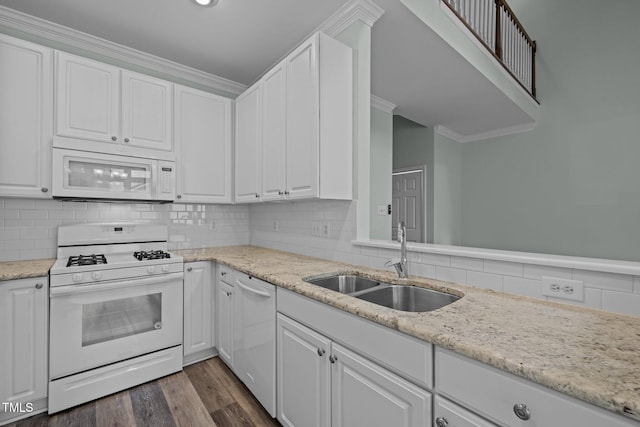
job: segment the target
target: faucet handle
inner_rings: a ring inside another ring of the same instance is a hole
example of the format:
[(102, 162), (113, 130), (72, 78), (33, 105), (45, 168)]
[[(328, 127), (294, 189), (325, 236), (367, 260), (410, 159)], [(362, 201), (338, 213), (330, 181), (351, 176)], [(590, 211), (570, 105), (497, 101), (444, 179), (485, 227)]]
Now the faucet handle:
[(401, 260), (398, 258), (394, 258), (389, 260), (385, 263), (385, 267), (390, 267), (394, 266), (398, 264), (400, 264)]

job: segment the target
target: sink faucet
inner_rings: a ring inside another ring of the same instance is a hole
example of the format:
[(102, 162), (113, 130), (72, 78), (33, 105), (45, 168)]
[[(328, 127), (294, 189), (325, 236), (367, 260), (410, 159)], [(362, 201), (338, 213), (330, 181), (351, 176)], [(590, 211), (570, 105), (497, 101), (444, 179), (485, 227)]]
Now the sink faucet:
[(401, 253), (399, 259), (393, 259), (388, 261), (385, 264), (386, 267), (392, 266), (395, 267), (397, 273), (399, 278), (407, 278), (408, 276), (407, 268), (406, 245), (406, 226), (404, 221), (400, 221), (398, 225), (397, 233), (397, 237), (398, 241), (401, 245)]

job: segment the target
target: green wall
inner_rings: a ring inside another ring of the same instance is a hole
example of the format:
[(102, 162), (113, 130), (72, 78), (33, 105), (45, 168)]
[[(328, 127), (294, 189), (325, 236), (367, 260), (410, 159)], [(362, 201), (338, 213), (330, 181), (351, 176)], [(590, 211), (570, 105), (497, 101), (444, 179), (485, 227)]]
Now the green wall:
[(393, 125), (393, 117), (390, 113), (384, 112), (375, 108), (371, 108), (371, 153), (370, 186), (371, 190), (370, 205), (371, 218), (370, 225), (370, 239), (391, 240), (391, 215), (378, 216), (377, 212), (377, 206), (391, 204), (392, 181), (391, 178), (392, 171)]
[(640, 261), (640, 73), (640, 33), (637, 23), (640, 12), (640, 2), (629, 0), (598, 1), (594, 0), (508, 0), (510, 4), (528, 32), (538, 42), (537, 75), (538, 98), (541, 104), (536, 129), (526, 133), (464, 144), (461, 152), (462, 172), (462, 245), (481, 247)]
[(434, 133), (432, 128), (428, 128), (396, 114), (393, 118), (393, 170), (426, 165), (426, 205), (425, 220), (427, 236), (427, 242), (433, 243), (434, 229), (434, 155)]

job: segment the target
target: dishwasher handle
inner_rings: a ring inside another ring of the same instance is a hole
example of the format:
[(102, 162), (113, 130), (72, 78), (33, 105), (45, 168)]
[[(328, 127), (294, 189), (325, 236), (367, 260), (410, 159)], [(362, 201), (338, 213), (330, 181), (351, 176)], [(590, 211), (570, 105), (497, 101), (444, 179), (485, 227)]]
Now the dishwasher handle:
[(271, 293), (250, 287), (244, 284), (239, 280), (235, 281), (239, 287), (247, 291), (262, 297), (267, 298), (273, 297)]

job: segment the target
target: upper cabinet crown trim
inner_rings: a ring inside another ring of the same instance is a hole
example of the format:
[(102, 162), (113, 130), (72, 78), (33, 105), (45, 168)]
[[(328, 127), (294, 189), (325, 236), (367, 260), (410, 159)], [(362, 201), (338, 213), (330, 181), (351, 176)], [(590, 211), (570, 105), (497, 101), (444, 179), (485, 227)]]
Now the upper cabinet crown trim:
[(0, 5), (0, 27), (23, 32), (74, 48), (85, 50), (133, 65), (155, 70), (159, 72), (176, 78), (180, 78), (234, 95), (242, 93), (248, 86), (183, 65), (131, 48), (63, 26), (22, 13)]
[(331, 16), (314, 32), (319, 31), (324, 33), (332, 37), (335, 37), (356, 21), (361, 21), (370, 27), (384, 14), (384, 10), (370, 0), (354, 0), (347, 3), (339, 9)]

